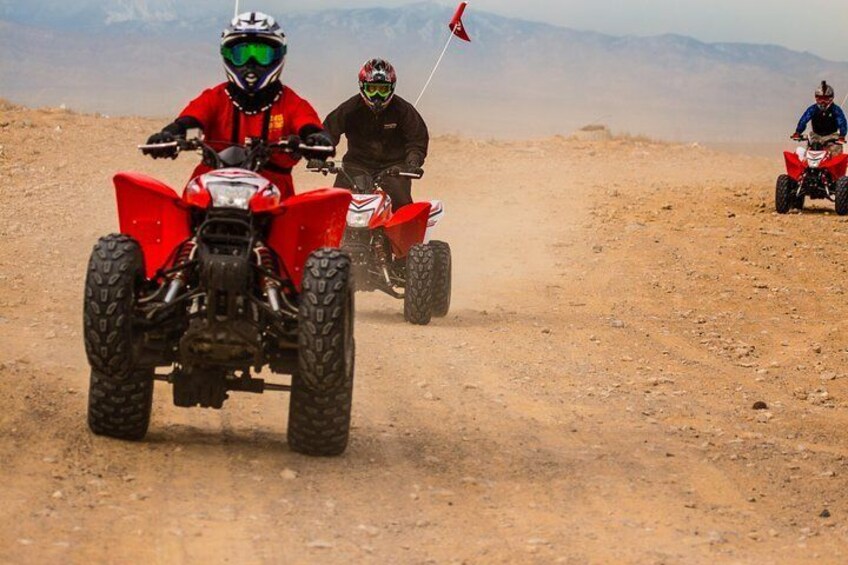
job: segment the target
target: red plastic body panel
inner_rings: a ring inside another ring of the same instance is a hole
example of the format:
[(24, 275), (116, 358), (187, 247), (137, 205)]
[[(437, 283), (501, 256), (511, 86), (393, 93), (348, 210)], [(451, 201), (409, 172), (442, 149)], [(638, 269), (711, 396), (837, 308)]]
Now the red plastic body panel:
[(834, 180), (837, 180), (845, 176), (848, 171), (848, 155), (844, 154), (841, 154), (828, 159), (825, 163), (824, 167), (831, 175)]
[(787, 172), (789, 176), (798, 181), (806, 168), (797, 155), (793, 152), (785, 151), (784, 154)]
[(276, 253), (282, 262), (281, 274), (288, 272), (295, 286), (300, 289), (304, 266), (309, 254), (321, 247), (339, 247), (346, 227), (346, 216), (352, 197), (349, 191), (338, 189), (322, 189), (285, 199), (280, 207), (272, 212), (274, 215), (267, 243)]
[(190, 237), (190, 215), (173, 189), (150, 177), (135, 173), (119, 173), (114, 180), (121, 233), (133, 237), (141, 246), (144, 258), (146, 277), (153, 278), (158, 270), (165, 266), (177, 246)]
[(387, 235), (391, 242), (395, 256), (401, 259), (407, 255), (411, 247), (424, 241), (431, 208), (431, 203), (414, 203), (399, 209), (383, 226)]

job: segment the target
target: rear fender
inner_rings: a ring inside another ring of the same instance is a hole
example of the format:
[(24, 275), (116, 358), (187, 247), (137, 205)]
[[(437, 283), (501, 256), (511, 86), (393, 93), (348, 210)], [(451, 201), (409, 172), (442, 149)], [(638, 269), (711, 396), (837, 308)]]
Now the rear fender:
[(424, 242), (431, 210), (431, 203), (416, 203), (405, 206), (396, 212), (384, 226), (385, 232), (392, 244), (394, 254), (400, 258), (405, 257), (408, 253), (412, 246)]
[(281, 206), (273, 212), (273, 218), (267, 243), (281, 260), (281, 275), (289, 275), (296, 288), (300, 289), (304, 266), (309, 255), (314, 251), (322, 247), (339, 247), (346, 227), (346, 218), (351, 199), (350, 191), (328, 188), (302, 194), (284, 200)]
[(795, 181), (799, 181), (802, 175), (806, 169), (806, 165), (802, 162), (796, 153), (786, 151), (784, 154), (787, 172)]
[(175, 191), (163, 183), (145, 175), (134, 173), (120, 173), (114, 177), (117, 204), (121, 233), (131, 236), (140, 244), (144, 256), (145, 272), (148, 279), (153, 279), (157, 271), (165, 266), (177, 247), (190, 237), (190, 214)]
[(840, 154), (826, 161), (825, 168), (835, 181), (845, 176), (848, 171), (848, 154)]

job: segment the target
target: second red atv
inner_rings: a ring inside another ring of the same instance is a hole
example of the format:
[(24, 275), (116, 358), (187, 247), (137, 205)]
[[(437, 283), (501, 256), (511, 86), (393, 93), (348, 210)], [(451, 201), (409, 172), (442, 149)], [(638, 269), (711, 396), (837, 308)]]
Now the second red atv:
[(404, 316), (408, 322), (417, 325), (428, 325), (434, 317), (445, 317), (449, 313), (452, 289), (452, 257), (449, 243), (432, 240), (434, 230), (444, 216), (444, 206), (440, 201), (420, 202), (404, 206), (394, 212), (390, 198), (380, 186), (386, 177), (401, 176), (413, 179), (422, 179), (423, 172), (407, 172), (392, 168), (372, 175), (360, 170), (337, 165), (332, 162), (311, 162), (308, 168), (314, 172), (345, 175), (352, 188), (353, 196), (347, 215), (347, 225), (342, 246), (351, 258), (356, 291), (380, 291), (404, 301)]
[[(212, 171), (189, 182), (181, 197), (167, 185), (141, 174), (121, 173), (114, 178), (121, 232), (101, 238), (91, 254), (85, 286), (84, 319), (86, 353), (91, 367), (88, 422), (93, 433), (137, 441), (145, 436), (150, 420), (155, 379), (173, 384), (173, 400), (176, 406), (221, 408), (229, 392), (290, 391), (288, 441), (291, 449), (308, 455), (340, 455), (348, 444), (354, 371), (354, 301), (350, 258), (339, 249), (351, 196), (346, 190), (325, 189), (282, 200), (280, 190), (258, 173), (274, 151), (319, 150), (288, 142), (273, 144), (258, 141), (245, 147), (232, 146), (219, 153), (199, 139), (141, 148), (177, 147), (181, 151), (200, 150)], [(270, 383), (254, 376), (266, 367), (272, 373), (292, 376), (290, 383)]]
[(848, 166), (848, 155), (842, 154), (834, 155), (831, 151), (831, 143), (815, 142), (805, 138), (808, 147), (800, 147), (794, 152), (784, 152), (787, 173), (779, 177), (776, 184), (775, 201), (776, 211), (780, 214), (786, 214), (792, 209), (803, 209), (806, 198), (815, 199), (827, 199), (834, 202), (839, 215), (848, 215), (848, 181), (845, 177)]

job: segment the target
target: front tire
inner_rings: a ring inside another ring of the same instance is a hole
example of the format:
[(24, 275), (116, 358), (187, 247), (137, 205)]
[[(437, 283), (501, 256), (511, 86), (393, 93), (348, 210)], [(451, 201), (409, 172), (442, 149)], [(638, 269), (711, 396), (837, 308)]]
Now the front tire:
[(796, 181), (787, 175), (781, 175), (777, 181), (775, 195), (775, 207), (778, 214), (787, 214), (792, 208), (797, 206), (797, 202), (798, 198), (797, 193), (798, 185)]
[(288, 443), (292, 450), (309, 456), (337, 456), (344, 452), (348, 444), (351, 417), (355, 351), (353, 330), (354, 322), (354, 300), (350, 260), (346, 254), (336, 249), (320, 249), (312, 254), (305, 265), (299, 314), (299, 372), (293, 376), (288, 428)]
[(433, 241), (429, 244), (433, 250), (435, 265), (434, 271), (432, 296), (434, 317), (444, 317), (448, 315), (450, 309), (452, 288), (452, 260), (451, 249), (448, 243), (440, 241)]
[(95, 434), (128, 440), (140, 440), (145, 436), (149, 426), (153, 392), (153, 369), (133, 367), (133, 352), (134, 339), (132, 325), (137, 285), (143, 278), (143, 258), (141, 249), (137, 242), (128, 236), (114, 234), (100, 239), (91, 253), (85, 287), (84, 322), (86, 351), (91, 369), (88, 409), (88, 425)]
[(837, 181), (835, 189), (835, 201), (836, 213), (840, 216), (848, 215), (848, 177), (842, 177)]
[(404, 318), (410, 323), (416, 325), (426, 325), (430, 323), (434, 312), (433, 295), (433, 283), (435, 271), (435, 257), (433, 249), (428, 244), (418, 244), (411, 248), (407, 257), (406, 274), (406, 284), (404, 302)]

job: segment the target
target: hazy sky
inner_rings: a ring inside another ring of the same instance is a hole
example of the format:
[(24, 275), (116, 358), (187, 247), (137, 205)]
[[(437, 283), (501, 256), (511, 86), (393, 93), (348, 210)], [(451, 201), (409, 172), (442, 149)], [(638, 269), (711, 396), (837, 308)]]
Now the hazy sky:
[[(470, 6), (502, 14), (617, 35), (650, 35), (670, 32), (688, 35), (707, 41), (730, 41), (779, 44), (798, 50), (810, 51), (830, 59), (848, 62), (848, 0), (472, 0)], [(314, 9), (345, 6), (398, 6), (409, 0), (312, 0), (308, 2), (285, 0), (241, 0), (244, 8), (259, 4), (277, 6), (281, 9)], [(453, 0), (444, 0), (445, 4), (454, 4)]]

